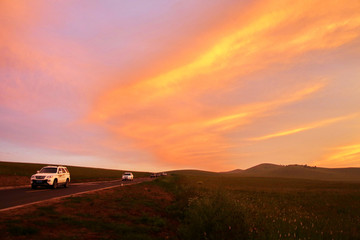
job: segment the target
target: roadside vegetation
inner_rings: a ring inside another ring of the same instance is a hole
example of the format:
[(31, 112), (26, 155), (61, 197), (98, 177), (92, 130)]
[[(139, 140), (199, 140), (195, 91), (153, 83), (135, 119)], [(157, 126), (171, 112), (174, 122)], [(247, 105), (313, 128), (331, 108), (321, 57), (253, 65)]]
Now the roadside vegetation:
[(80, 195), (82, 196), (69, 197), (62, 200), (53, 201), (4, 212), (0, 213), (0, 231), (2, 234), (1, 239), (50, 239), (54, 240), (59, 239), (113, 239), (175, 239), (176, 230), (178, 223), (167, 213), (166, 209), (172, 202), (171, 194), (167, 193), (164, 189), (155, 185), (143, 184), (131, 185)]

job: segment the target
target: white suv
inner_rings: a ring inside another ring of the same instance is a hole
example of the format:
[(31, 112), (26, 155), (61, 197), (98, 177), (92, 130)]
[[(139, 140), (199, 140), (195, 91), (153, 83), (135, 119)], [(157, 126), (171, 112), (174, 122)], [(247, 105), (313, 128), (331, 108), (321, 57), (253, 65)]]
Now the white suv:
[(44, 167), (39, 171), (35, 174), (31, 176), (30, 184), (33, 189), (37, 188), (37, 186), (49, 186), (55, 189), (59, 186), (57, 185), (63, 185), (65, 188), (69, 186), (70, 180), (70, 174), (67, 168), (63, 166), (48, 166)]
[(130, 172), (125, 172), (122, 176), (122, 181), (130, 180), (131, 182), (133, 179), (133, 174)]

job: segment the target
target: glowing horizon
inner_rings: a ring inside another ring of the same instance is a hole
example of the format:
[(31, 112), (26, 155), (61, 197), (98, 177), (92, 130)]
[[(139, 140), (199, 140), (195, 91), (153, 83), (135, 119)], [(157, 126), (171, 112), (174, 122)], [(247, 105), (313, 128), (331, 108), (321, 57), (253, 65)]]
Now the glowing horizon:
[(87, 2), (85, 6), (79, 2), (57, 3), (42, 1), (32, 4), (22, 1), (4, 1), (0, 3), (1, 35), (2, 52), (0, 56), (0, 161), (42, 162), (84, 166), (152, 171), (189, 168), (217, 171), (248, 168), (267, 161), (276, 164), (303, 164), (327, 167), (360, 167), (359, 149), (360, 133), (360, 2), (350, 0), (346, 4), (336, 1), (304, 1), (294, 2), (266, 0), (250, 1), (222, 1), (214, 0), (205, 6), (199, 2), (149, 1), (140, 2), (126, 1)]

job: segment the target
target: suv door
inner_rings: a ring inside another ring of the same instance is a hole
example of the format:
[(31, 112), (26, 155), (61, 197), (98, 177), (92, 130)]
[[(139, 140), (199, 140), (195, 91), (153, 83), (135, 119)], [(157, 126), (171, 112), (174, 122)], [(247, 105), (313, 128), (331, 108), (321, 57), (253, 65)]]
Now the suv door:
[(61, 168), (59, 168), (58, 171), (58, 182), (61, 183), (65, 183), (66, 179), (66, 171)]
[(63, 169), (62, 167), (63, 172), (64, 182), (66, 182), (66, 179), (71, 177), (68, 175), (70, 175), (69, 172), (65, 166)]

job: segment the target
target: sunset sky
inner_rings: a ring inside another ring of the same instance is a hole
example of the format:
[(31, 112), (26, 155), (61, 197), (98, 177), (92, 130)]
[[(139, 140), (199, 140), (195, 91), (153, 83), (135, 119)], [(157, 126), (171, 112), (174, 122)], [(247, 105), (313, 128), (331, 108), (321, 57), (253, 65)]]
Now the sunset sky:
[(227, 0), (191, 1), (159, 0), (107, 0), (35, 1), (1, 0), (0, 8), (0, 161), (45, 163), (147, 171), (160, 171), (176, 169), (198, 169), (214, 171), (225, 171), (238, 168), (245, 169), (261, 163), (314, 165), (324, 167), (360, 167), (360, 0), (332, 1), (289, 1), (269, 0), (249, 1)]

